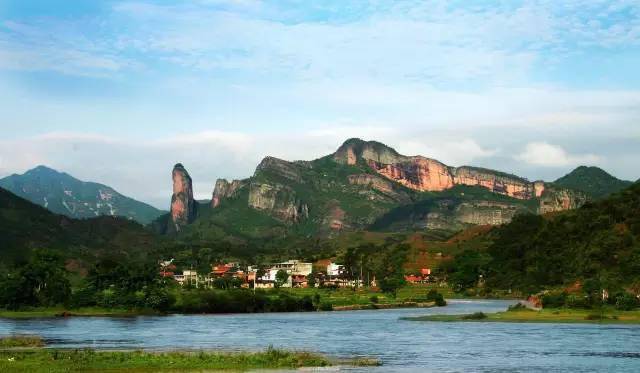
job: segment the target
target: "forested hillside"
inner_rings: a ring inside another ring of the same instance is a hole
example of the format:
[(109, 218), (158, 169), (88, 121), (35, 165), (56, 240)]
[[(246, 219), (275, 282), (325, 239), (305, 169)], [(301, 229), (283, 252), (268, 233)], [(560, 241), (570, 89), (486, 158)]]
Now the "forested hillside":
[(476, 286), (480, 275), (484, 277), (488, 289), (517, 289), (528, 293), (548, 288), (569, 287), (577, 284), (600, 288), (613, 292), (637, 287), (640, 283), (640, 183), (636, 184), (603, 200), (587, 204), (579, 209), (555, 214), (551, 216), (521, 215), (515, 218), (511, 223), (495, 229), (490, 234), (492, 244), (485, 250), (467, 250), (455, 259), (452, 280), (461, 288)]

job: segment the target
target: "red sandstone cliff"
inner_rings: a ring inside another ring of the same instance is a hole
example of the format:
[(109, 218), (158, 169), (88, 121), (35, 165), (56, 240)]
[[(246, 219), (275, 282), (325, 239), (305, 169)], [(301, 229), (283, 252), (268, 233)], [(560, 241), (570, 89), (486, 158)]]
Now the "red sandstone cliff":
[(182, 164), (179, 163), (174, 166), (172, 173), (173, 187), (173, 195), (172, 195), (170, 212), (172, 224), (171, 227), (176, 231), (180, 231), (181, 227), (192, 222), (196, 216), (196, 203), (193, 198), (192, 179)]
[(404, 156), (383, 144), (375, 142), (365, 142), (355, 138), (344, 143), (333, 156), (337, 162), (353, 165), (362, 160), (380, 175), (397, 182), (411, 189), (419, 191), (441, 191), (449, 189), (456, 185), (481, 186), (495, 193), (505, 195), (519, 199), (529, 199), (541, 196), (545, 188), (544, 183), (540, 181), (532, 182), (516, 176), (485, 169), (465, 166), (457, 168), (448, 166), (436, 160), (420, 156)]

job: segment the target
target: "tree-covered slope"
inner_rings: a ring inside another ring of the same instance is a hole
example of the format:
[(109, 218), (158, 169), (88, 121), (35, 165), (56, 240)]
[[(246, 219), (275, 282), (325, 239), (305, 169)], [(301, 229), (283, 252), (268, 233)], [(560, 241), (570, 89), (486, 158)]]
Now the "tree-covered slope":
[(16, 174), (0, 179), (0, 187), (8, 190), (21, 197), (48, 209), (54, 213), (61, 214), (74, 218), (89, 218), (103, 215), (112, 216), (120, 216), (132, 219), (146, 225), (161, 215), (163, 212), (149, 205), (122, 195), (110, 187), (97, 183), (81, 181), (69, 175), (44, 166), (39, 166), (20, 175)]
[(554, 183), (555, 185), (585, 192), (594, 199), (600, 199), (630, 186), (634, 182), (621, 180), (611, 175), (605, 171), (597, 167), (580, 166), (568, 174), (558, 179)]
[(0, 247), (0, 256), (5, 263), (25, 259), (33, 248), (46, 248), (58, 250), (69, 258), (90, 258), (98, 255), (109, 254), (125, 257), (132, 254), (143, 253), (153, 248), (159, 239), (139, 224), (123, 218), (103, 216), (90, 219), (72, 219), (65, 216), (55, 214), (8, 191), (0, 188), (0, 238), (2, 239)]
[(487, 286), (493, 288), (532, 291), (548, 288), (568, 286), (576, 282), (583, 283), (587, 281), (598, 283), (600, 287), (612, 291), (640, 284), (640, 184), (636, 183), (630, 187), (599, 201), (587, 204), (579, 209), (550, 216), (523, 215), (515, 218), (511, 223), (495, 229), (490, 233), (492, 243), (485, 252), (468, 252), (455, 259), (458, 263), (455, 279), (468, 279), (466, 286), (474, 286), (480, 273), (485, 275)]

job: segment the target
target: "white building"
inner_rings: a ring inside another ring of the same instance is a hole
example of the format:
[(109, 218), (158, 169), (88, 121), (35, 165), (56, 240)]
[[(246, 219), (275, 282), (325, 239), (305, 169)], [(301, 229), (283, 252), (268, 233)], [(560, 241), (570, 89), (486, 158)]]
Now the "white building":
[(327, 266), (326, 270), (327, 276), (332, 277), (337, 277), (343, 274), (345, 269), (343, 265), (336, 264), (331, 262)]

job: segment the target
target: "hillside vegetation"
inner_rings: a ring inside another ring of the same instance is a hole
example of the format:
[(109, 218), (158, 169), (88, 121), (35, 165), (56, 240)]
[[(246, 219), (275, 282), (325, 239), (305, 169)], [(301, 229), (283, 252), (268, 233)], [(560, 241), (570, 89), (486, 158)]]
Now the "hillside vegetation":
[(485, 279), (485, 289), (512, 289), (530, 293), (546, 289), (570, 289), (598, 299), (603, 289), (611, 295), (622, 292), (637, 293), (640, 289), (640, 184), (636, 184), (605, 199), (585, 205), (579, 209), (547, 216), (525, 215), (516, 217), (511, 223), (492, 230), (489, 234), (491, 243), (486, 250), (467, 250), (457, 256), (452, 268), (451, 279), (462, 289), (477, 286), (480, 274)]
[(554, 184), (558, 186), (582, 191), (588, 194), (594, 199), (600, 199), (630, 186), (633, 182), (618, 179), (597, 167), (580, 166), (568, 174), (556, 180)]

